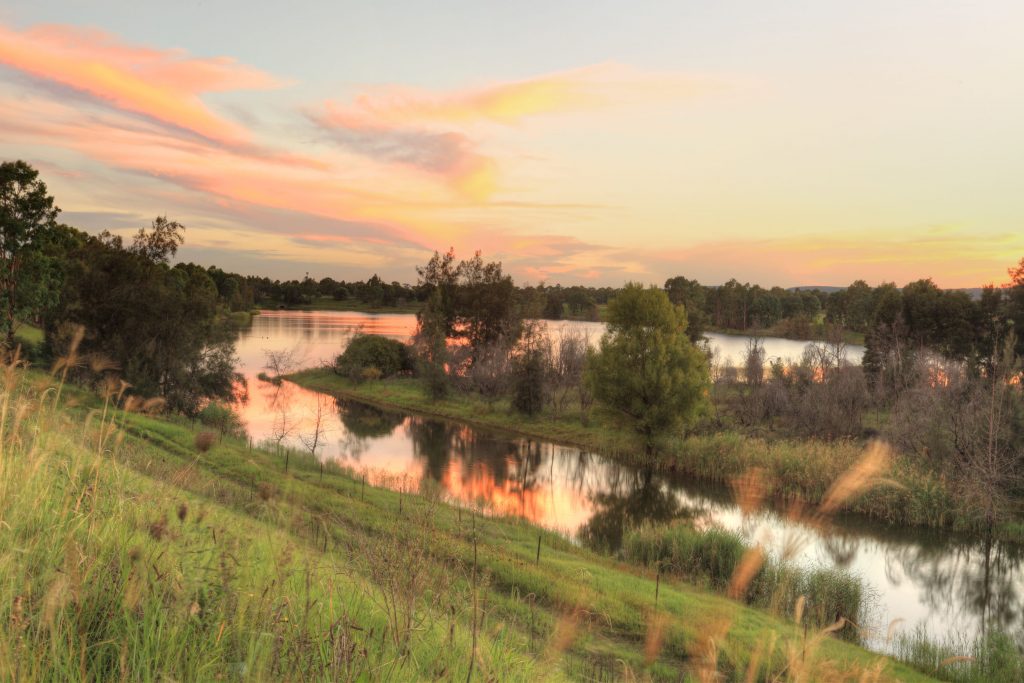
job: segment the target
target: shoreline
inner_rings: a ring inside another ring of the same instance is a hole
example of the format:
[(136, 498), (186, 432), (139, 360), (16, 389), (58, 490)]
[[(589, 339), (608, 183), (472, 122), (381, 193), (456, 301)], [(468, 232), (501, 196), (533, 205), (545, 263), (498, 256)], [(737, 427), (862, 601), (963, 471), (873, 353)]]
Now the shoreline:
[[(756, 467), (767, 473), (763, 497), (782, 509), (789, 505), (817, 505), (824, 499), (835, 480), (860, 460), (868, 444), (850, 440), (833, 442), (785, 439), (771, 441), (730, 432), (674, 438), (654, 461), (643, 462), (642, 448), (631, 434), (594, 418), (587, 427), (571, 414), (539, 420), (512, 415), (499, 402), (490, 406), (459, 393), (438, 402), (429, 402), (413, 379), (386, 380), (356, 385), (326, 369), (313, 367), (283, 377), (301, 387), (375, 406), (500, 431), (519, 437), (534, 438), (599, 454), (626, 465), (651, 467), (656, 472), (689, 476), (712, 485), (726, 486)], [(972, 527), (954, 507), (954, 497), (939, 476), (912, 467), (905, 460), (895, 457), (887, 478), (893, 485), (875, 487), (842, 506), (841, 512), (883, 527), (919, 527), (938, 532), (971, 532)], [(1021, 534), (1014, 524), (997, 530), (997, 539), (1018, 542)]]
[[(272, 302), (258, 302), (250, 314), (258, 315), (259, 310), (294, 312), (344, 312), (361, 313), (369, 315), (416, 315), (423, 306), (417, 303), (392, 306), (376, 306), (354, 301), (321, 300), (317, 302), (287, 306), (282, 304), (276, 305)], [(709, 326), (704, 332), (735, 337), (761, 337), (782, 339), (789, 341), (813, 343), (827, 341), (822, 334), (814, 334), (807, 336), (787, 336), (782, 330), (771, 328), (742, 330)], [(592, 320), (580, 317), (546, 318), (536, 318), (543, 322), (605, 323), (603, 319)], [(846, 330), (843, 341), (848, 345), (865, 346), (865, 334)]]

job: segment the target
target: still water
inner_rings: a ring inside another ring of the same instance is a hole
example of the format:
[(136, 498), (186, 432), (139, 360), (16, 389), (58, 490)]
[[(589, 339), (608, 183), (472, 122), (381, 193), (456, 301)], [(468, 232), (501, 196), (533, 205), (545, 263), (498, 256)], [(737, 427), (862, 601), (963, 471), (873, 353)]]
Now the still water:
[[(936, 639), (971, 637), (985, 625), (1016, 629), (1022, 625), (1022, 548), (1000, 543), (987, 548), (980, 540), (913, 529), (902, 530), (841, 519), (828, 533), (790, 521), (771, 509), (744, 518), (726, 491), (691, 480), (643, 472), (574, 448), (436, 420), (376, 409), (362, 404), (330, 401), (325, 446), (320, 457), (335, 459), (374, 478), (412, 489), (427, 479), (440, 485), (450, 497), (467, 503), (482, 503), (494, 511), (519, 515), (574, 537), (589, 536), (615, 547), (624, 528), (643, 521), (667, 520), (689, 511), (776, 549), (797, 540), (799, 549), (795, 561), (807, 566), (843, 567), (861, 576), (875, 594), (877, 607), (869, 622), (881, 634), (867, 642), (877, 649), (885, 649), (884, 634), (892, 619), (901, 619), (902, 630), (921, 626)], [(286, 382), (279, 387), (257, 380), (268, 351), (294, 351), (300, 368), (331, 361), (357, 331), (407, 340), (415, 325), (414, 315), (369, 315), (351, 312), (264, 311), (240, 335), (237, 350), (249, 387), (249, 400), (239, 409), (254, 440), (268, 439), (283, 411), (297, 425), (290, 438), (295, 446), (323, 397)], [(723, 362), (739, 363), (746, 348), (746, 337), (709, 335)], [(767, 357), (800, 358), (806, 343), (768, 337), (764, 341)], [(582, 327), (595, 342), (603, 330), (601, 323), (548, 322), (551, 335), (568, 326)], [(863, 347), (848, 347), (849, 360), (859, 362)]]

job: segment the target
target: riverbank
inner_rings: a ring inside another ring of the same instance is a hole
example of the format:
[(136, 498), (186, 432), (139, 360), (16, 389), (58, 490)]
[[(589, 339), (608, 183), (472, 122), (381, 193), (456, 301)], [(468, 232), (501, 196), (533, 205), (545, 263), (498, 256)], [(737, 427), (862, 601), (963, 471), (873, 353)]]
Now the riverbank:
[[(3, 401), (17, 418), (3, 434), (4, 466), (0, 489), (6, 528), (0, 539), (8, 580), (1, 585), (0, 669), (6, 678), (80, 680), (171, 677), (181, 680), (291, 679), (446, 680), (676, 680), (707, 666), (725, 677), (742, 679), (749, 670), (757, 679), (854, 680), (926, 681), (932, 679), (894, 661), (681, 582), (589, 552), (520, 520), (487, 516), (447, 505), (429, 483), (393, 481), (394, 489), (369, 487), (360, 475), (292, 453), (287, 471), (282, 458), (230, 437), (203, 438), (182, 421), (103, 408), (98, 397), (72, 387), (55, 388), (44, 375), (16, 370), (3, 374)], [(67, 407), (53, 405), (59, 394)]]
[[(336, 300), (331, 297), (320, 297), (307, 304), (283, 305), (278, 302), (259, 302), (256, 307), (272, 310), (320, 311), (339, 312), (354, 312), (377, 315), (384, 314), (418, 314), (424, 305), (419, 301), (391, 306), (369, 304), (355, 299)], [(784, 322), (769, 328), (750, 328), (743, 330), (712, 326), (706, 328), (706, 332), (732, 336), (756, 337), (775, 337), (805, 342), (827, 341), (827, 336), (823, 324), (817, 323), (807, 333), (796, 334)], [(568, 310), (561, 319), (543, 318), (544, 322), (606, 322), (607, 304), (599, 304), (597, 308), (597, 316), (596, 320), (582, 314), (573, 316)], [(864, 345), (865, 337), (863, 333), (845, 330), (843, 335), (845, 343), (855, 345)]]
[[(613, 416), (594, 409), (584, 423), (578, 410), (568, 410), (558, 417), (546, 412), (536, 417), (525, 417), (512, 411), (506, 400), (489, 403), (476, 396), (456, 391), (441, 401), (430, 401), (416, 379), (402, 378), (356, 384), (326, 369), (309, 369), (286, 377), (300, 386), (336, 396), (358, 400), (381, 407), (439, 417), (567, 445), (615, 458), (619, 461), (687, 475), (718, 484), (730, 485), (756, 467), (763, 473), (763, 496), (781, 505), (816, 505), (823, 500), (835, 480), (861, 460), (868, 444), (863, 440), (769, 439), (751, 437), (732, 431), (665, 439), (657, 456), (649, 460), (638, 437), (618, 424)], [(968, 524), (945, 480), (914, 465), (902, 457), (894, 456), (885, 478), (887, 482), (843, 503), (843, 510), (889, 524), (966, 529)], [(1009, 529), (1005, 535), (1016, 537)]]
[[(786, 325), (785, 321), (774, 326), (765, 328), (748, 328), (744, 330), (721, 327), (711, 325), (705, 328), (705, 332), (733, 336), (748, 337), (771, 337), (787, 339), (794, 341), (817, 342), (823, 342), (830, 341), (823, 324), (819, 323), (814, 325), (811, 330), (795, 334), (793, 330)], [(864, 333), (848, 330), (843, 330), (843, 340), (846, 344), (862, 346), (867, 342)]]

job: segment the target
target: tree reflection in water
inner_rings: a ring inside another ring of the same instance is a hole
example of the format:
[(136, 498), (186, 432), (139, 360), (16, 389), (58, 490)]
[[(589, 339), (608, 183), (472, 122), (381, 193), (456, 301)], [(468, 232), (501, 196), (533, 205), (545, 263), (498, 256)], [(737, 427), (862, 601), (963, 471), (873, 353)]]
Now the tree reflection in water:
[(665, 522), (684, 515), (686, 511), (678, 497), (666, 486), (661, 483), (650, 469), (635, 471), (622, 468), (612, 468), (606, 491), (596, 493), (593, 497), (594, 511), (590, 519), (580, 530), (578, 534), (580, 541), (593, 548), (607, 552), (615, 552), (621, 547), (625, 530), (647, 523)]
[[(405, 471), (436, 483), (453, 498), (504, 514), (514, 514), (572, 534), (589, 546), (612, 553), (621, 547), (624, 532), (643, 523), (663, 523), (682, 516), (693, 517), (698, 509), (711, 521), (737, 530), (753, 540), (761, 525), (768, 524), (777, 540), (791, 533), (803, 534), (808, 545), (803, 559), (852, 570), (878, 590), (881, 603), (891, 617), (928, 620), (930, 631), (939, 638), (952, 633), (978, 634), (989, 628), (1014, 629), (1024, 626), (1020, 580), (1024, 550), (1019, 546), (963, 539), (944, 534), (886, 528), (842, 519), (826, 532), (791, 524), (783, 515), (766, 510), (750, 519), (737, 515), (729, 492), (686, 480), (624, 466), (576, 449), (523, 438), (517, 439), (455, 423), (408, 415), (340, 399), (338, 408), (345, 435), (340, 451), (355, 461), (366, 452), (407, 456)], [(287, 401), (286, 390), (267, 401), (278, 406)], [(380, 439), (399, 439), (388, 446), (376, 445)], [(260, 387), (277, 395), (277, 388)]]
[(355, 462), (359, 462), (362, 455), (369, 447), (369, 441), (391, 435), (407, 418), (401, 413), (342, 398), (335, 399), (340, 421), (344, 428), (343, 435), (339, 440), (338, 451), (343, 457), (347, 457)]
[[(783, 511), (758, 513), (756, 520), (746, 520), (738, 513), (727, 488), (681, 477), (638, 472), (576, 449), (540, 442), (494, 436), (447, 423), (344, 404), (339, 406), (339, 424), (330, 426), (345, 438), (330, 455), (361, 461), (359, 466), (386, 471), (399, 478), (406, 474), (433, 479), (452, 496), (467, 501), (486, 496), (499, 511), (521, 515), (552, 528), (587, 536), (594, 543), (611, 549), (621, 543), (622, 528), (645, 521), (667, 520), (688, 508), (700, 508), (711, 520), (758, 540), (756, 535), (768, 527), (779, 540), (791, 526)], [(981, 620), (989, 627), (1022, 628), (1021, 548), (1012, 545), (990, 544), (945, 533), (927, 534), (917, 530), (902, 530), (840, 519), (827, 533), (802, 527), (808, 540), (799, 561), (850, 568), (873, 586), (891, 617), (905, 617), (909, 629), (919, 620), (926, 621), (933, 637), (979, 635)], [(286, 421), (294, 431), (283, 443), (298, 446), (294, 435), (310, 428), (303, 424), (316, 396), (287, 382), (277, 385), (258, 381), (254, 372), (265, 364), (265, 349), (300, 347), (310, 362), (331, 361), (355, 330), (406, 339), (415, 326), (415, 316), (377, 316), (346, 312), (266, 311), (240, 337), (237, 350), (250, 383), (250, 401), (237, 406), (256, 442), (273, 441), (274, 430)], [(768, 355), (800, 355), (802, 343), (774, 339)], [(742, 354), (745, 339), (712, 335), (727, 354)]]
[(955, 541), (946, 540), (942, 543), (901, 542), (889, 545), (886, 554), (886, 576), (890, 584), (897, 586), (906, 580), (918, 587), (920, 600), (928, 607), (930, 612), (950, 624), (975, 623), (979, 634), (991, 629), (1012, 631), (1024, 626), (1020, 588), (1020, 573), (1024, 550), (1019, 546), (985, 540)]

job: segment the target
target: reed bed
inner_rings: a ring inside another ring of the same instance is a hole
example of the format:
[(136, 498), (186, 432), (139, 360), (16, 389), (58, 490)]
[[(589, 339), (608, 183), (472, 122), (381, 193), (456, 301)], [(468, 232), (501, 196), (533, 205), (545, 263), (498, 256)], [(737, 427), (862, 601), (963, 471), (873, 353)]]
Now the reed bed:
[(907, 633), (898, 634), (893, 641), (893, 652), (895, 657), (942, 680), (954, 683), (1015, 683), (1024, 680), (1024, 657), (1021, 652), (1024, 645), (1019, 634), (1016, 638), (1007, 633), (999, 631), (990, 632), (973, 639), (961, 638), (935, 642), (919, 627)]
[[(861, 624), (871, 608), (869, 591), (860, 579), (849, 572), (828, 568), (803, 568), (770, 556), (765, 558), (750, 581), (746, 596), (747, 603), (786, 616), (793, 614), (798, 603), (803, 605), (803, 618), (812, 628), (823, 628), (843, 619), (849, 624)], [(696, 529), (688, 521), (663, 525), (645, 525), (625, 535), (621, 554), (625, 560), (653, 567), (664, 574), (672, 575), (725, 592), (744, 559), (754, 548), (737, 533), (717, 528)], [(858, 630), (852, 626), (839, 630), (844, 637), (857, 640)]]

